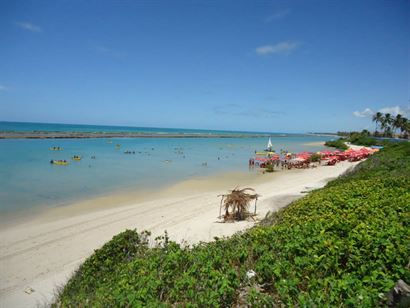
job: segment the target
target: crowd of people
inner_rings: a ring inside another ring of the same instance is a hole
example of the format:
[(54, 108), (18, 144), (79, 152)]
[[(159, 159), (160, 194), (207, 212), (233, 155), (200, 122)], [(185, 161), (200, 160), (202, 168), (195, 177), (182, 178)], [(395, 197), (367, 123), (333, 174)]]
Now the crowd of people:
[(249, 159), (249, 165), (251, 168), (255, 167), (275, 169), (291, 169), (296, 168), (300, 169), (309, 168), (314, 168), (320, 165), (325, 165), (332, 166), (341, 161), (359, 161), (374, 153), (377, 149), (362, 148), (358, 150), (350, 149), (343, 151), (337, 150), (333, 151), (325, 150), (318, 152), (308, 152), (292, 153), (281, 151), (281, 154), (277, 154), (271, 151), (269, 152), (256, 152), (255, 157)]

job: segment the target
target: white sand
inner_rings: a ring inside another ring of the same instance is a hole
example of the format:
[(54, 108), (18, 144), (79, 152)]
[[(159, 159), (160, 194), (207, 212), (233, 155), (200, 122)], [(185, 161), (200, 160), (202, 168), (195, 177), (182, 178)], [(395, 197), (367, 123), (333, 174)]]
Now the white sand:
[[(258, 217), (263, 218), (268, 211), (275, 211), (302, 195), (304, 191), (324, 186), (329, 180), (338, 176), (358, 163), (342, 162), (334, 166), (326, 166), (305, 170), (293, 170), (263, 175), (218, 177), (186, 181), (159, 193), (154, 200), (146, 201), (137, 200), (119, 207), (96, 210), (86, 213), (73, 211), (68, 207), (62, 210), (65, 214), (57, 211), (45, 213), (29, 222), (11, 227), (0, 231), (0, 274), (1, 278), (0, 293), (0, 307), (30, 307), (52, 301), (54, 287), (63, 285), (72, 272), (94, 251), (117, 234), (127, 229), (150, 230), (154, 236), (161, 234), (167, 229), (170, 238), (178, 242), (185, 240), (189, 243), (196, 243), (200, 241), (211, 241), (216, 236), (228, 236), (252, 226), (253, 222), (219, 223), (218, 219), (220, 198), (216, 196), (239, 183), (242, 187), (251, 186), (262, 196), (258, 203)], [(28, 287), (35, 291), (29, 295), (25, 293)]]
[(325, 141), (318, 141), (316, 142), (311, 142), (305, 143), (302, 145), (307, 146), (315, 146), (315, 147), (319, 146), (323, 146), (325, 145)]

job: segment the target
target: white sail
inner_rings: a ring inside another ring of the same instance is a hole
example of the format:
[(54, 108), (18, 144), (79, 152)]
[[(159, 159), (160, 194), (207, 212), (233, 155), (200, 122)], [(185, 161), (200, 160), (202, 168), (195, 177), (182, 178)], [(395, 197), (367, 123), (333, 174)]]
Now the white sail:
[(269, 136), (268, 146), (267, 144), (267, 149), (272, 149), (272, 144), (271, 139)]

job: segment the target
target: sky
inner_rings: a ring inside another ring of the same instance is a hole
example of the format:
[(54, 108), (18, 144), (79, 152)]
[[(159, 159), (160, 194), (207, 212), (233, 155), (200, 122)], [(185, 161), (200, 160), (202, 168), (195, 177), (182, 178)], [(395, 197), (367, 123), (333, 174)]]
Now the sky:
[(187, 1), (90, 1), (63, 0), (47, 1), (11, 1), (0, 0), (0, 121), (14, 121), (214, 129), (278, 132), (330, 132), (351, 130), (374, 129), (370, 115), (380, 110), (410, 117), (410, 0), (333, 1), (241, 1)]

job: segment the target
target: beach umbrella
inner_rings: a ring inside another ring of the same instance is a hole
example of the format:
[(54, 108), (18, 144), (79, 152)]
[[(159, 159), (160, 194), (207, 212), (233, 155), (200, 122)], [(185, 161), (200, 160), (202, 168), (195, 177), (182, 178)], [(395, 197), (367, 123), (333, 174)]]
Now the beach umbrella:
[(327, 157), (326, 156), (332, 155), (332, 152), (328, 150), (322, 150), (324, 151), (320, 151), (320, 155)]
[(271, 160), (278, 160), (279, 159), (279, 155), (277, 154), (275, 154), (271, 156), (270, 159)]
[(305, 152), (301, 152), (296, 155), (299, 156), (309, 157), (313, 154), (310, 152), (309, 152), (303, 151)]
[(362, 148), (360, 151), (364, 153), (371, 153), (372, 151), (371, 150), (366, 148)]
[(338, 157), (336, 156), (329, 156), (328, 159), (329, 161), (333, 161), (333, 160), (337, 161), (338, 159)]

